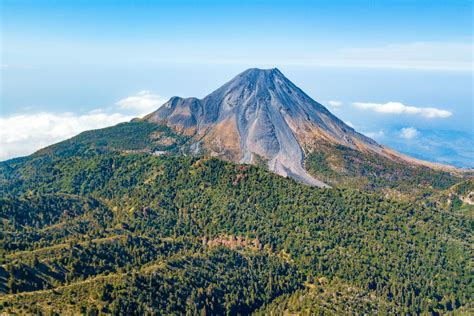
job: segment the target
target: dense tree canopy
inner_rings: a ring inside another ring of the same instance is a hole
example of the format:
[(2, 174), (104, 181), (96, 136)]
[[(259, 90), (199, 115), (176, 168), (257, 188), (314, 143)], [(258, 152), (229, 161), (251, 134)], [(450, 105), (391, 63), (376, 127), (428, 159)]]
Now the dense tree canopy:
[(347, 189), (318, 189), (305, 186), (252, 166), (230, 164), (220, 160), (176, 155), (155, 156), (141, 153), (104, 151), (99, 146), (66, 154), (39, 153), (35, 157), (0, 163), (0, 208), (2, 243), (0, 277), (2, 281), (0, 303), (4, 311), (39, 312), (81, 312), (87, 314), (163, 314), (172, 313), (245, 314), (268, 310), (279, 311), (296, 304), (308, 310), (327, 312), (327, 302), (333, 302), (333, 312), (444, 312), (464, 308), (472, 299), (472, 274), (469, 267), (472, 218), (465, 213), (425, 205), (385, 199), (378, 195)]

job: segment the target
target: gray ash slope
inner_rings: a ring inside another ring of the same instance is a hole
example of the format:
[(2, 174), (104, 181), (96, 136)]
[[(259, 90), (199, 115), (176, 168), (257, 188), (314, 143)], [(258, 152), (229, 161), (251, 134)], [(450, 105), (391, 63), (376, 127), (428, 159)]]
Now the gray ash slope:
[(264, 161), (270, 170), (283, 176), (289, 176), (298, 181), (311, 185), (323, 187), (327, 185), (311, 176), (304, 168), (304, 155), (311, 150), (315, 143), (323, 141), (346, 146), (359, 150), (380, 154), (386, 157), (390, 156), (386, 149), (371, 139), (359, 133), (332, 114), (322, 105), (311, 98), (289, 80), (277, 69), (260, 69), (252, 68), (241, 73), (218, 89), (202, 99), (173, 97), (156, 111), (144, 117), (144, 120), (169, 126), (178, 132), (192, 137), (192, 147), (196, 153), (202, 152), (228, 160), (240, 163), (260, 163)]

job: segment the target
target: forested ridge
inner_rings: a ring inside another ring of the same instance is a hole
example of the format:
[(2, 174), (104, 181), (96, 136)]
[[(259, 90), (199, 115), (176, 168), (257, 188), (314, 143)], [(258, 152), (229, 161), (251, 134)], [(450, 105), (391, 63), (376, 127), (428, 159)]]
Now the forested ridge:
[(366, 152), (357, 150), (344, 146), (321, 142), (311, 149), (305, 160), (305, 166), (311, 174), (334, 187), (343, 188), (356, 188), (362, 190), (375, 191), (386, 195), (411, 201), (420, 200), (447, 189), (463, 180), (461, 177), (450, 172), (431, 169), (425, 166), (411, 165)]
[(343, 297), (333, 301), (334, 310), (325, 310), (324, 299), (310, 299), (317, 305), (306, 308), (329, 313), (337, 311), (394, 313), (447, 312), (466, 307), (472, 297), (472, 278), (469, 266), (472, 218), (464, 213), (385, 199), (376, 194), (344, 189), (319, 189), (308, 187), (253, 166), (231, 164), (215, 159), (167, 155), (157, 157), (150, 154), (88, 151), (72, 155), (38, 155), (34, 159), (2, 163), (0, 212), (2, 227), (1, 303), (5, 312), (58, 312), (163, 314), (175, 312), (181, 313), (246, 314), (272, 307), (295, 293), (317, 289)]
[[(472, 219), (469, 212), (460, 212), (432, 203), (409, 203), (383, 198), (379, 194), (347, 189), (316, 189), (252, 166), (231, 164), (217, 159), (186, 156), (170, 147), (171, 153), (158, 156), (138, 152), (127, 139), (117, 145), (121, 150), (110, 150), (110, 145), (86, 136), (89, 145), (56, 147), (27, 158), (0, 163), (0, 211), (2, 230), (0, 305), (4, 313), (27, 313), (140, 314), (242, 314), (291, 311), (335, 314), (344, 313), (441, 313), (470, 310), (473, 289), (471, 265)], [(174, 137), (170, 131), (153, 132), (162, 144), (148, 143), (151, 152)]]

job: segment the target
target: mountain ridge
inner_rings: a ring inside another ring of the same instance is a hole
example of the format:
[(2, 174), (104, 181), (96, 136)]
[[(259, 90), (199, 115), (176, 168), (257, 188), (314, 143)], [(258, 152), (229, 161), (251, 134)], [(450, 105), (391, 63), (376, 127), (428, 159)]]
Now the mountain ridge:
[[(63, 152), (53, 150), (21, 162), (0, 163), (0, 211), (4, 250), (0, 272), (0, 311), (9, 314), (45, 314), (49, 312), (77, 314), (96, 309), (107, 315), (125, 311), (131, 315), (154, 311), (158, 314), (181, 313), (196, 314), (196, 307), (207, 308), (210, 314), (246, 314), (297, 307), (303, 303), (313, 310), (327, 307), (327, 297), (332, 306), (352, 314), (446, 313), (469, 308), (469, 260), (471, 253), (468, 240), (471, 236), (469, 211), (437, 209), (432, 205), (425, 206), (388, 199), (376, 193), (345, 189), (320, 189), (301, 184), (257, 167), (240, 165), (214, 158), (177, 155), (151, 155), (141, 150), (131, 136), (123, 150), (109, 151), (73, 140), (85, 150), (70, 150), (70, 144), (63, 144)], [(101, 133), (118, 135), (117, 128), (124, 129), (122, 135), (127, 135), (131, 128), (154, 127), (151, 122), (124, 123)], [(228, 240), (237, 245), (253, 240), (253, 247), (227, 245), (218, 240)], [(93, 133), (86, 133), (81, 139), (96, 144)], [(103, 147), (105, 138), (96, 137)]]

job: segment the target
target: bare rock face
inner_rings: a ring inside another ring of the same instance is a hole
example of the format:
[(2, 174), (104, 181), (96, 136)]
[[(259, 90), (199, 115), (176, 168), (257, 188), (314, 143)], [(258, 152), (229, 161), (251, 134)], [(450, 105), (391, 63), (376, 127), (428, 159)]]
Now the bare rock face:
[(173, 97), (156, 111), (148, 115), (143, 119), (166, 125), (179, 132), (193, 137), (193, 147), (196, 152), (205, 151), (211, 155), (241, 163), (253, 163), (266, 160), (269, 170), (284, 176), (289, 176), (300, 182), (322, 187), (327, 185), (308, 174), (303, 166), (304, 153), (316, 142), (323, 140), (355, 148), (379, 153), (385, 155), (384, 148), (371, 139), (357, 132), (333, 115), (323, 106), (312, 99), (290, 81), (277, 69), (254, 69), (246, 70), (203, 99)]

